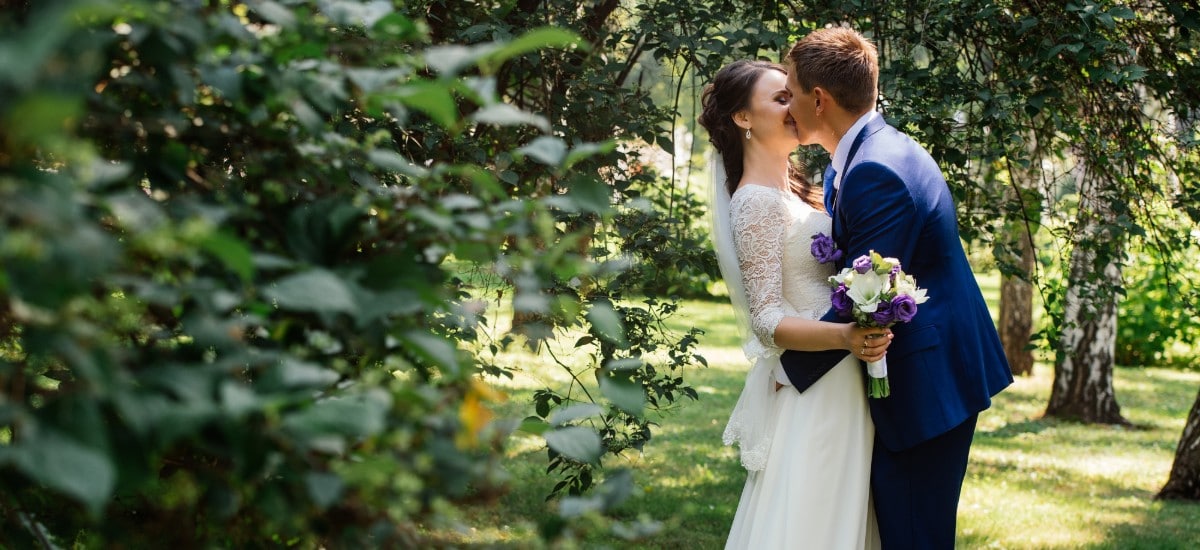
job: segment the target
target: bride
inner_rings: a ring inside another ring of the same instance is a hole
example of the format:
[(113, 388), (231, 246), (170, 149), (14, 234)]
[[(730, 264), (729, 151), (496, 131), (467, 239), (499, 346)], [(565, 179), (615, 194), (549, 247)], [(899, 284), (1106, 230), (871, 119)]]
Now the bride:
[[(713, 189), (713, 234), (723, 275), (742, 329), (744, 348), (752, 366), (724, 434), (725, 444), (737, 443), (748, 476), (725, 548), (879, 548), (869, 497), (870, 472), (874, 427), (866, 404), (864, 376), (858, 360), (872, 361), (882, 358), (891, 340), (890, 330), (816, 321), (830, 306), (830, 290), (826, 281), (835, 268), (817, 262), (810, 250), (814, 234), (830, 235), (831, 221), (821, 205), (820, 189), (804, 181), (789, 157), (799, 144), (795, 123), (787, 110), (791, 97), (786, 88), (786, 71), (781, 65), (760, 61), (737, 61), (721, 69), (703, 92), (700, 120), (719, 155)], [(782, 350), (849, 350), (849, 355), (802, 393), (792, 387), (778, 360)]]

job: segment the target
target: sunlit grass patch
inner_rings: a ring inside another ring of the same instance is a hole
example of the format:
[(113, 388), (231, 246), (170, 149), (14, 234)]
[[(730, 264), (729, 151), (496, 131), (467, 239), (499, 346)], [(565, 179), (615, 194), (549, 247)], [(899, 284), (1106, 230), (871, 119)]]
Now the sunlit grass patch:
[[(1152, 500), (1165, 482), (1188, 411), (1200, 386), (1200, 373), (1158, 369), (1117, 369), (1114, 385), (1122, 412), (1134, 427), (1084, 425), (1043, 418), (1053, 378), (1052, 366), (1039, 362), (1031, 376), (1021, 378), (995, 398), (992, 408), (981, 414), (959, 512), (958, 548), (1047, 549), (1188, 549), (1200, 547), (1200, 505)], [(691, 370), (683, 376), (700, 393), (698, 402), (686, 401), (666, 412), (650, 413), (657, 426), (644, 452), (604, 458), (606, 468), (632, 468), (638, 490), (616, 513), (623, 522), (645, 517), (663, 522), (660, 534), (631, 543), (612, 536), (595, 535), (574, 545), (586, 548), (721, 548), (745, 480), (735, 449), (721, 445), (721, 435), (749, 366), (741, 350), (735, 321), (727, 303), (687, 301), (670, 324), (678, 331), (696, 326), (705, 330), (698, 347), (710, 366)], [(554, 503), (544, 499), (557, 480), (546, 475), (545, 441), (533, 436), (516, 435), (508, 442), (504, 463), (513, 480), (498, 506), (465, 507), (460, 528), (446, 540), (457, 546), (540, 548), (536, 526), (554, 513)], [(516, 381), (495, 380), (510, 396), (496, 407), (500, 416), (521, 417), (532, 413), (532, 394), (537, 381), (562, 380), (549, 372), (560, 367), (537, 363), (532, 353), (511, 352), (523, 369)]]

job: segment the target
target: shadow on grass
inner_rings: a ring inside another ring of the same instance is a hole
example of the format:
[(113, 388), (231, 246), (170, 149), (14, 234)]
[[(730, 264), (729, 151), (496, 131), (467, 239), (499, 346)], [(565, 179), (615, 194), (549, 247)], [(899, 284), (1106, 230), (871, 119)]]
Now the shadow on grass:
[(1136, 520), (1114, 526), (1109, 530), (1103, 543), (1092, 547), (1097, 549), (1128, 550), (1193, 550), (1200, 547), (1200, 502), (1156, 501), (1149, 506), (1142, 508), (1136, 515)]

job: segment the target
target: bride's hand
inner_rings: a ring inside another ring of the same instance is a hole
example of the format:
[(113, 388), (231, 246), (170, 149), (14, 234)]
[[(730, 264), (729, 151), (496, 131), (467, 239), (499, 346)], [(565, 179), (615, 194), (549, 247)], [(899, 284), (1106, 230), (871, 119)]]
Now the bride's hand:
[(864, 361), (871, 362), (881, 360), (884, 356), (894, 336), (889, 328), (863, 327), (853, 324), (848, 324), (847, 347), (854, 356)]

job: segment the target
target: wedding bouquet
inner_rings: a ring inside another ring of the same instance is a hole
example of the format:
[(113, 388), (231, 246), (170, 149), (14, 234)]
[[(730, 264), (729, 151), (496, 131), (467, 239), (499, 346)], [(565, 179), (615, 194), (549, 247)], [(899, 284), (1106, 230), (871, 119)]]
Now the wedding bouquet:
[[(855, 321), (859, 326), (888, 328), (897, 323), (912, 321), (917, 312), (918, 306), (928, 300), (925, 289), (918, 288), (912, 276), (903, 272), (900, 261), (873, 252), (856, 258), (849, 267), (830, 277), (832, 307), (841, 317)], [(885, 357), (879, 361), (867, 363), (869, 379), (868, 396), (872, 398), (881, 398), (890, 395)], [(842, 253), (828, 236), (817, 234), (813, 239), (812, 252), (819, 262), (825, 263), (839, 259)]]

